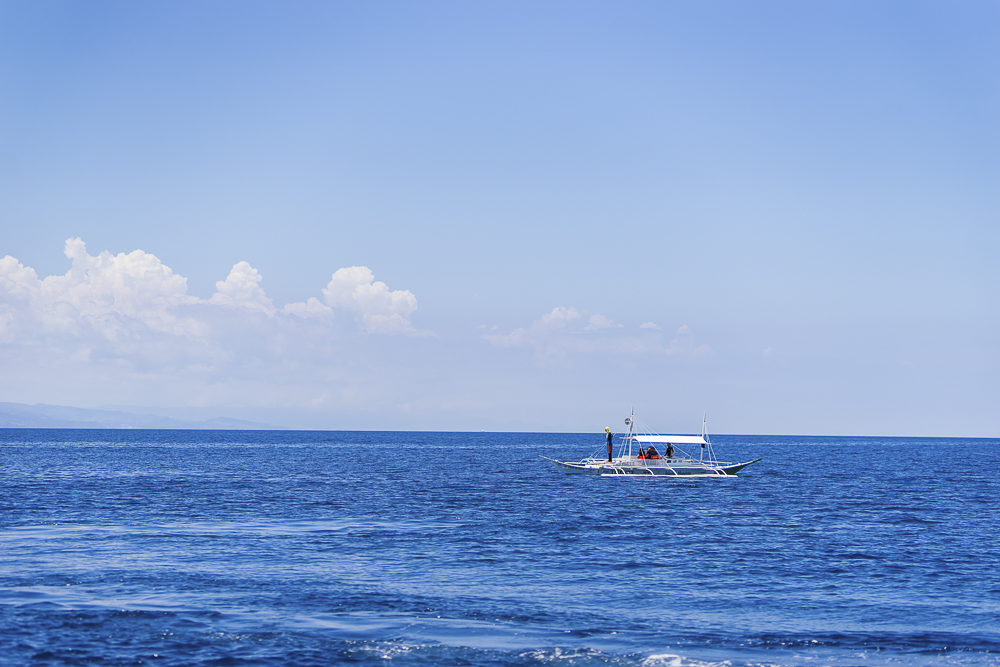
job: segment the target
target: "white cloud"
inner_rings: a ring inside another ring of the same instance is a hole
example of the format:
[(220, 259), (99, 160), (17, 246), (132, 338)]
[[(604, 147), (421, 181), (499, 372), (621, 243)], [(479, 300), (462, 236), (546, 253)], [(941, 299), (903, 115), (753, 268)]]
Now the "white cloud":
[(533, 323), (532, 329), (536, 331), (547, 331), (565, 328), (570, 322), (580, 318), (579, 312), (574, 307), (556, 307), (549, 313), (544, 315)]
[(187, 295), (187, 281), (151, 254), (141, 250), (113, 255), (106, 251), (92, 257), (81, 238), (67, 239), (64, 253), (73, 262), (67, 273), (39, 279), (35, 271), (9, 255), (0, 259), (0, 341), (13, 346), (7, 352), (25, 355), (31, 350), (49, 359), (65, 358), (80, 363), (104, 362), (124, 365), (147, 373), (166, 368), (211, 372), (226, 364), (244, 365), (252, 358), (260, 369), (265, 359), (278, 360), (315, 345), (329, 346), (336, 307), (354, 313), (362, 331), (376, 333), (417, 333), (409, 319), (417, 304), (410, 291), (390, 291), (363, 266), (337, 271), (325, 292), (329, 306), (315, 297), (277, 309), (262, 287), (262, 275), (246, 261), (237, 263), (208, 300)]
[(225, 281), (216, 282), (216, 293), (209, 299), (209, 303), (230, 307), (242, 308), (254, 312), (260, 312), (270, 317), (275, 316), (276, 310), (271, 299), (267, 297), (264, 291), (259, 284), (262, 278), (258, 271), (245, 261), (241, 261), (234, 265)]
[(324, 318), (331, 317), (333, 313), (333, 309), (322, 303), (314, 297), (310, 297), (306, 302), (299, 302), (289, 303), (284, 306), (282, 310), (283, 313), (293, 315), (303, 319), (312, 318)]
[(528, 335), (525, 329), (521, 328), (517, 328), (509, 334), (488, 334), (483, 337), (496, 347), (507, 348), (531, 345), (533, 341)]
[(611, 319), (599, 314), (594, 314), (589, 319), (589, 324), (583, 328), (590, 331), (609, 328), (622, 328), (624, 325), (614, 323)]
[(115, 255), (103, 250), (97, 257), (88, 254), (84, 242), (79, 238), (66, 240), (64, 253), (72, 260), (72, 268), (64, 276), (49, 276), (42, 281), (42, 296), (51, 302), (62, 302), (70, 304), (84, 317), (94, 321), (110, 319), (112, 315), (141, 320), (151, 328), (174, 333), (181, 333), (173, 325), (175, 320), (166, 310), (195, 302), (196, 298), (187, 296), (187, 279), (175, 274), (154, 255), (141, 250)]
[(16, 327), (23, 336), (55, 335), (84, 336), (92, 332), (108, 342), (140, 338), (144, 331), (182, 336), (201, 334), (201, 328), (195, 320), (175, 312), (177, 308), (197, 302), (196, 298), (187, 295), (186, 279), (175, 274), (154, 255), (139, 250), (115, 255), (105, 251), (96, 256), (89, 255), (82, 239), (75, 238), (66, 240), (64, 254), (73, 261), (70, 270), (62, 276), (49, 276), (40, 281), (32, 268), (21, 265), (15, 258), (7, 256), (0, 260), (0, 278), (4, 332), (10, 337)]
[(706, 344), (695, 346), (693, 333), (687, 325), (682, 325), (678, 330), (674, 338), (670, 343), (665, 353), (670, 356), (690, 357), (697, 358), (710, 356), (713, 352), (711, 348)]
[(653, 322), (649, 321), (649, 322), (642, 323), (639, 327), (641, 329), (651, 329), (658, 330), (661, 328)]
[(41, 286), (35, 271), (30, 267), (25, 267), (14, 258), (8, 255), (0, 259), (0, 289), (4, 297), (4, 303), (12, 300), (29, 301)]
[(413, 326), (409, 318), (417, 308), (417, 299), (409, 290), (400, 290), (390, 291), (384, 282), (376, 281), (371, 270), (363, 265), (339, 269), (333, 274), (329, 283), (322, 291), (328, 306), (342, 308), (356, 313), (356, 319), (368, 333), (398, 333), (415, 334), (420, 333)]
[[(68, 272), (41, 280), (34, 270), (11, 257), (0, 258), (0, 368), (4, 368), (3, 399), (24, 402), (186, 406), (228, 405), (343, 415), (347, 421), (325, 421), (324, 427), (341, 427), (364, 413), (376, 423), (399, 406), (410, 406), (417, 412), (480, 410), (487, 415), (499, 401), (524, 402), (529, 381), (512, 357), (543, 366), (556, 363), (565, 367), (550, 377), (572, 389), (616, 368), (653, 367), (650, 361), (680, 367), (666, 355), (698, 355), (703, 346), (681, 336), (668, 347), (669, 336), (655, 329), (622, 328), (604, 316), (563, 305), (502, 329), (490, 324), (480, 334), (495, 348), (483, 358), (485, 341), (439, 343), (421, 340), (413, 321), (418, 299), (409, 290), (393, 290), (364, 267), (350, 267), (334, 272), (325, 289), (317, 284), (315, 296), (281, 306), (266, 295), (267, 277), (245, 262), (236, 263), (205, 299), (188, 294), (188, 282), (153, 255), (140, 250), (115, 255), (105, 252), (90, 255), (82, 240), (70, 239), (66, 245)], [(588, 369), (585, 376), (562, 371), (575, 365)], [(243, 417), (278, 423), (274, 418), (243, 413)]]
[(0, 342), (12, 342), (16, 337), (20, 328), (27, 325), (26, 319), (30, 317), (31, 304), (38, 296), (41, 284), (34, 269), (24, 266), (11, 256), (5, 256), (0, 261)]
[[(484, 334), (483, 338), (497, 348), (525, 348), (534, 350), (540, 358), (561, 358), (570, 355), (603, 353), (621, 355), (667, 354), (675, 356), (685, 354), (700, 356), (707, 350), (707, 346), (694, 347), (682, 331), (669, 348), (664, 348), (661, 334), (654, 330), (635, 335), (620, 331), (623, 326), (600, 314), (591, 315), (583, 327), (576, 324), (583, 316), (573, 307), (557, 307), (534, 321), (529, 327), (519, 327), (506, 334)], [(691, 330), (681, 327), (689, 335)]]
[(515, 329), (508, 334), (490, 334), (484, 335), (485, 339), (495, 346), (503, 348), (522, 347), (538, 347), (540, 342), (551, 337), (553, 333), (565, 329), (570, 322), (580, 319), (580, 314), (574, 307), (555, 307), (552, 311), (543, 315), (532, 323), (529, 329), (519, 328)]
[(773, 348), (769, 346), (762, 351), (762, 356), (767, 357), (771, 356), (773, 353)]

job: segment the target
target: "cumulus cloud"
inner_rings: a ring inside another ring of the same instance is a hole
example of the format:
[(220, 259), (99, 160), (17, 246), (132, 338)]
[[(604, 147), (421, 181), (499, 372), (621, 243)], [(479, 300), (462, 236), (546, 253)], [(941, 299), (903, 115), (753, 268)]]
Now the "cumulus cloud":
[(417, 308), (417, 299), (409, 290), (400, 290), (390, 291), (384, 282), (376, 281), (371, 270), (363, 265), (338, 269), (333, 275), (329, 283), (322, 291), (327, 304), (332, 307), (342, 308), (356, 313), (356, 319), (368, 333), (397, 333), (414, 334), (418, 333), (409, 318)]
[(277, 312), (271, 299), (267, 297), (260, 285), (262, 278), (258, 271), (245, 261), (235, 264), (225, 280), (216, 282), (216, 292), (207, 302), (233, 308), (242, 308), (252, 312), (259, 312), (271, 317)]
[(661, 328), (653, 322), (650, 321), (640, 324), (639, 329), (651, 329), (658, 330)]
[(16, 332), (29, 338), (45, 335), (85, 336), (93, 332), (108, 342), (140, 337), (146, 331), (182, 336), (200, 334), (201, 328), (198, 322), (177, 312), (177, 308), (194, 303), (197, 299), (186, 294), (186, 279), (175, 274), (154, 255), (139, 250), (115, 255), (105, 251), (96, 256), (89, 255), (82, 239), (75, 238), (66, 240), (64, 254), (73, 261), (70, 270), (63, 276), (51, 276), (39, 281), (34, 270), (7, 256), (0, 260), (0, 309), (4, 335), (8, 338)]
[(417, 333), (409, 318), (417, 306), (415, 296), (408, 291), (391, 291), (365, 267), (352, 267), (335, 272), (324, 294), (327, 304), (314, 297), (278, 310), (262, 288), (262, 275), (247, 262), (238, 262), (207, 300), (187, 294), (187, 279), (176, 274), (155, 255), (140, 250), (114, 255), (106, 251), (91, 256), (80, 238), (67, 239), (63, 252), (72, 262), (67, 273), (39, 279), (35, 271), (9, 255), (0, 259), (0, 341), (23, 351), (30, 349), (83, 362), (99, 360), (132, 364), (132, 368), (208, 368), (241, 358), (278, 357), (299, 345), (308, 325), (321, 341), (332, 333), (319, 334), (315, 327), (332, 327), (336, 309), (353, 313), (364, 333)]
[(579, 313), (574, 307), (556, 307), (549, 313), (544, 315), (531, 326), (535, 331), (548, 331), (558, 329), (563, 329), (571, 322), (581, 317)]
[(24, 266), (11, 256), (5, 256), (0, 261), (0, 342), (12, 342), (17, 335), (19, 329), (28, 324), (25, 320), (29, 317), (32, 302), (37, 298), (40, 291), (40, 282), (34, 269)]

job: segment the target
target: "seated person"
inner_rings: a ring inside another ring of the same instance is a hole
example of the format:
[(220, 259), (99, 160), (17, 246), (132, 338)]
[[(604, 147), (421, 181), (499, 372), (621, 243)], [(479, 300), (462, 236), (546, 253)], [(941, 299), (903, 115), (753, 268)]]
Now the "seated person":
[(645, 457), (646, 450), (644, 448), (640, 448), (639, 451), (637, 458), (640, 459), (644, 459)]
[(646, 459), (659, 459), (659, 455), (657, 451), (654, 446), (651, 445), (646, 449), (645, 456)]

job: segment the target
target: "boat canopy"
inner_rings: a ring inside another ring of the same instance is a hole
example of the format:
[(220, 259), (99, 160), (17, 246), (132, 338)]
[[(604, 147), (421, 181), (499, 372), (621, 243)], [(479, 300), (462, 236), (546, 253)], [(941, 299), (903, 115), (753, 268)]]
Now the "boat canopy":
[(705, 444), (706, 440), (701, 436), (660, 435), (637, 435), (632, 437), (636, 442), (645, 443), (662, 443), (685, 444)]

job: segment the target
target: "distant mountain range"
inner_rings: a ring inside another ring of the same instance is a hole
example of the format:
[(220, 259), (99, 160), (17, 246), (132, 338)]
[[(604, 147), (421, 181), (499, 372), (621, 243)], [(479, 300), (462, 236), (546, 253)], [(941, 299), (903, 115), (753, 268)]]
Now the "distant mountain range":
[(285, 428), (264, 423), (221, 417), (200, 421), (189, 421), (154, 415), (112, 410), (99, 410), (40, 404), (32, 405), (0, 402), (0, 428), (90, 428), (113, 429), (209, 429), (232, 430), (277, 430)]

